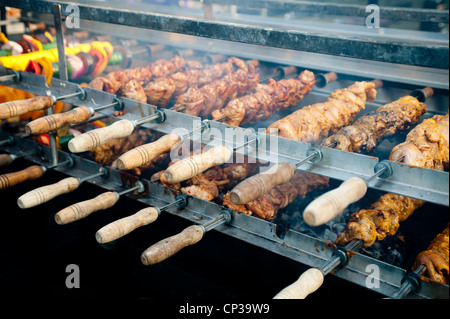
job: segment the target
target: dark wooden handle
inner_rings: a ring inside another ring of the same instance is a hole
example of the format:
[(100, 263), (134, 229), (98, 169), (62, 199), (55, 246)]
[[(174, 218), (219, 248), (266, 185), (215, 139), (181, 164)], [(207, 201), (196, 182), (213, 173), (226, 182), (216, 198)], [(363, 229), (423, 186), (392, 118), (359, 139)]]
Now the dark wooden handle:
[(10, 156), (12, 155), (6, 154), (1, 154), (0, 157), (0, 167), (6, 166), (10, 165), (13, 161), (13, 157)]
[(85, 106), (81, 106), (67, 112), (55, 114), (39, 118), (33, 121), (28, 123), (25, 127), (26, 133), (32, 135), (36, 135), (43, 134), (54, 131), (71, 124), (80, 123), (86, 121), (93, 115), (93, 110)]
[(55, 103), (54, 99), (50, 96), (37, 96), (31, 99), (12, 101), (0, 104), (0, 119), (6, 119), (22, 115), (31, 111), (34, 111), (46, 109), (50, 107)]
[(153, 245), (143, 252), (141, 256), (141, 260), (144, 265), (152, 265), (160, 262), (172, 256), (182, 249), (186, 247), (194, 244), (198, 242), (202, 239), (204, 232), (203, 228), (197, 225), (193, 225), (188, 227), (178, 234), (171, 237), (165, 239)]
[(33, 165), (23, 170), (17, 172), (9, 173), (0, 176), (0, 190), (8, 188), (23, 182), (25, 181), (37, 179), (43, 175), (45, 171), (43, 167), (37, 165)]
[(237, 205), (246, 204), (255, 200), (267, 193), (276, 186), (287, 182), (292, 179), (295, 173), (295, 167), (289, 163), (283, 162), (275, 165), (265, 172), (258, 174), (246, 179), (240, 183), (231, 191), (230, 196), (231, 202)]

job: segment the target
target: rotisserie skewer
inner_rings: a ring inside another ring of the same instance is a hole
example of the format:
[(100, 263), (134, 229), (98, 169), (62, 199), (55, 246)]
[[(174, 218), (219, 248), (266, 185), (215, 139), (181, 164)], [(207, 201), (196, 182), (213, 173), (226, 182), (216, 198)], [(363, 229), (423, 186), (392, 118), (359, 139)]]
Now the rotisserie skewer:
[(115, 221), (103, 227), (97, 231), (95, 236), (98, 243), (104, 244), (122, 237), (140, 227), (148, 225), (152, 223), (158, 218), (162, 211), (175, 206), (182, 208), (187, 205), (187, 197), (184, 193), (176, 197), (174, 201), (166, 205), (159, 207), (148, 207), (141, 210), (134, 214)]
[(32, 155), (39, 151), (40, 150), (30, 150), (32, 151), (24, 152), (23, 152), (19, 154), (1, 154), (0, 157), (0, 167), (6, 166), (11, 164), (14, 161), (19, 158)]
[(26, 168), (20, 171), (5, 174), (0, 176), (0, 190), (2, 190), (14, 186), (18, 184), (29, 180), (33, 180), (41, 177), (44, 173), (50, 169), (55, 168), (59, 166), (67, 165), (69, 167), (73, 166), (73, 161), (71, 157), (67, 157), (65, 161), (51, 166), (37, 165), (33, 165)]
[[(443, 170), (444, 166), (448, 164), (448, 114), (445, 116), (436, 116), (431, 119), (427, 119), (415, 127), (408, 135), (405, 142), (398, 145), (392, 150), (389, 161), (393, 162), (395, 161), (418, 167)], [(314, 200), (305, 208), (304, 215), (305, 222), (312, 226), (319, 226), (329, 221), (339, 215), (348, 205), (361, 199), (367, 193), (367, 184), (370, 180), (365, 180), (358, 177), (354, 177), (341, 184), (338, 188), (324, 194)], [(381, 162), (378, 164), (384, 164), (389, 168), (388, 162)], [(377, 173), (371, 177), (376, 177)]]
[(119, 192), (115, 191), (111, 191), (105, 192), (99, 195), (94, 198), (71, 205), (59, 211), (55, 216), (55, 221), (61, 225), (70, 223), (84, 218), (100, 210), (104, 210), (113, 206), (117, 203), (121, 196), (131, 192), (136, 191), (139, 193), (143, 193), (145, 190), (145, 186), (141, 181), (137, 181), (134, 186), (127, 189)]
[(172, 256), (184, 248), (199, 242), (203, 237), (205, 233), (223, 224), (227, 224), (231, 222), (233, 218), (233, 212), (229, 210), (224, 210), (216, 217), (201, 225), (193, 225), (186, 228), (178, 234), (167, 238), (147, 248), (141, 255), (141, 260), (144, 265), (153, 265), (162, 261)]
[(63, 194), (66, 194), (75, 190), (84, 182), (102, 176), (100, 177), (106, 178), (108, 175), (108, 171), (105, 167), (100, 168), (98, 173), (82, 178), (69, 177), (62, 180), (56, 183), (44, 186), (38, 188), (28, 192), (19, 197), (17, 201), (18, 206), (23, 209), (31, 208), (49, 201), (54, 198)]

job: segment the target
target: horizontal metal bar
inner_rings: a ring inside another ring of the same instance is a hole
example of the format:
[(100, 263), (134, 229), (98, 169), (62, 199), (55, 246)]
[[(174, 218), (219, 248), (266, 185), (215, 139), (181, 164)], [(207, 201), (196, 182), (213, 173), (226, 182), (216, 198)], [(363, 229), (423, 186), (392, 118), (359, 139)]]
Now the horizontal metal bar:
[[(449, 45), (437, 45), (391, 41), (380, 39), (372, 39), (349, 37), (337, 37), (333, 35), (315, 33), (298, 30), (284, 30), (266, 27), (261, 27), (215, 21), (172, 16), (147, 12), (124, 10), (65, 2), (61, 3), (64, 13), (66, 5), (76, 5), (80, 11), (80, 18), (136, 27), (190, 35), (195, 36), (222, 40), (309, 52), (361, 59), (444, 69), (449, 69)], [(52, 5), (59, 2), (51, 1), (38, 1), (24, 0), (19, 2), (8, 0), (1, 0), (2, 4), (27, 10), (50, 13), (52, 9)]]
[[(243, 6), (247, 8), (264, 8), (298, 12), (303, 13), (313, 13), (325, 15), (340, 15), (354, 17), (367, 17), (369, 13), (366, 12), (367, 6), (359, 5), (321, 2), (300, 1), (285, 0), (203, 0), (204, 4), (234, 5), (239, 6)], [(416, 21), (449, 23), (449, 10), (425, 9), (411, 8), (391, 7), (379, 6), (380, 17), (384, 19), (390, 19), (398, 21)]]

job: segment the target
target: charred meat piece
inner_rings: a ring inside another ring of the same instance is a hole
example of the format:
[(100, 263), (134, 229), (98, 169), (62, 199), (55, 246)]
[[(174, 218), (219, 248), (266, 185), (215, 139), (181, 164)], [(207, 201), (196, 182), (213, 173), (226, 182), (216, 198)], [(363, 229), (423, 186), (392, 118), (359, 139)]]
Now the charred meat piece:
[(405, 96), (393, 102), (380, 107), (373, 113), (366, 114), (359, 118), (351, 125), (345, 127), (335, 134), (329, 137), (322, 142), (322, 146), (326, 146), (335, 142), (338, 144), (333, 148), (351, 152), (358, 152), (364, 149), (369, 152), (373, 150), (380, 141), (385, 137), (393, 135), (400, 131), (408, 130), (413, 125), (417, 124), (421, 116), (427, 112), (427, 108), (425, 104), (420, 102), (415, 98), (411, 96)]

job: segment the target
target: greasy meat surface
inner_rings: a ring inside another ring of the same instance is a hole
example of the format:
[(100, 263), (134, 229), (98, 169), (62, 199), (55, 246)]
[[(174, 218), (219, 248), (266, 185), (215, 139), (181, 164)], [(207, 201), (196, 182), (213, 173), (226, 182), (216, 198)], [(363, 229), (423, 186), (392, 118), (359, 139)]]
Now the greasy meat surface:
[(244, 125), (248, 123), (253, 123), (262, 119), (268, 119), (274, 112), (284, 110), (289, 107), (297, 105), (299, 101), (303, 99), (305, 95), (311, 91), (315, 84), (315, 78), (313, 73), (309, 71), (303, 71), (296, 79), (283, 79), (277, 82), (272, 79), (266, 84), (259, 84), (256, 88), (255, 92), (232, 100), (222, 109), (217, 109), (212, 112), (213, 119), (225, 117), (224, 123), (235, 126)]
[(273, 220), (280, 209), (282, 209), (286, 207), (298, 198), (304, 198), (306, 195), (314, 190), (328, 187), (329, 178), (305, 172), (297, 171), (294, 176), (289, 182), (277, 186), (268, 193), (254, 201), (243, 205), (236, 205), (231, 203), (230, 198), (230, 191), (223, 198), (223, 205), (236, 211), (259, 217), (266, 220)]
[(449, 226), (445, 230), (435, 238), (429, 246), (428, 249), (420, 253), (417, 257), (413, 267), (413, 271), (421, 265), (426, 266), (426, 271), (425, 275), (429, 278), (437, 282), (444, 284), (449, 284)]
[(430, 119), (425, 120), (414, 128), (408, 135), (404, 143), (397, 145), (392, 151), (389, 160), (394, 161), (404, 155), (403, 163), (413, 166), (422, 167), (432, 169), (442, 170), (446, 167), (448, 167), (449, 161), (448, 136), (449, 120), (449, 115), (448, 114), (444, 116), (437, 115)]
[(278, 136), (295, 140), (307, 142), (318, 142), (332, 133), (336, 133), (342, 128), (350, 124), (361, 110), (365, 108), (366, 101), (373, 102), (376, 97), (375, 83), (370, 82), (357, 82), (345, 89), (341, 89), (334, 91), (324, 103), (319, 103), (305, 107), (276, 122), (269, 126), (268, 133), (272, 129), (279, 129)]
[(128, 69), (109, 73), (104, 77), (98, 77), (89, 83), (89, 87), (102, 91), (114, 94), (120, 92), (124, 85), (130, 81), (135, 80), (139, 85), (143, 85), (149, 82), (152, 78), (164, 76), (171, 74), (185, 67), (186, 63), (184, 59), (178, 56), (174, 56), (170, 61), (162, 59), (154, 62), (145, 67), (140, 67), (132, 69)]
[(182, 72), (177, 72), (148, 83), (145, 87), (148, 102), (159, 107), (166, 107), (172, 98), (176, 98), (187, 91), (191, 88), (196, 89), (212, 82), (238, 69), (248, 72), (248, 68), (244, 61), (238, 58), (232, 57), (227, 62), (211, 65), (209, 65), (202, 69), (195, 68), (186, 70)]
[(384, 195), (368, 209), (363, 209), (351, 215), (347, 227), (337, 240), (337, 244), (344, 246), (355, 239), (364, 241), (364, 247), (369, 247), (377, 240), (382, 240), (387, 236), (393, 236), (397, 231), (399, 227), (399, 223), (407, 219), (415, 210), (423, 205), (423, 201), (418, 200), (404, 196), (389, 193)]
[(142, 103), (146, 103), (147, 101), (147, 97), (142, 86), (135, 80), (132, 80), (124, 84), (123, 88), (123, 92), (122, 96), (126, 98), (132, 99)]
[(380, 141), (385, 137), (393, 135), (400, 131), (407, 130), (413, 125), (417, 124), (421, 116), (427, 112), (427, 108), (425, 104), (420, 102), (415, 98), (411, 96), (405, 96), (393, 102), (380, 107), (373, 113), (366, 114), (355, 121), (352, 125), (346, 126), (335, 134), (329, 137), (322, 142), (322, 146), (326, 146), (336, 142), (335, 150), (336, 149), (352, 152), (358, 152), (364, 149), (369, 152), (373, 150)]
[(250, 64), (247, 71), (240, 69), (198, 89), (199, 88), (191, 88), (185, 93), (179, 96), (175, 105), (175, 106), (180, 105), (186, 106), (186, 109), (182, 112), (195, 116), (208, 117), (211, 112), (221, 107), (232, 99), (253, 91), (259, 82), (259, 70)]
[[(337, 244), (345, 245), (354, 239), (358, 239), (364, 241), (364, 247), (370, 246), (377, 240), (382, 240), (387, 236), (392, 236), (397, 231), (400, 222), (405, 220), (418, 208), (422, 206), (425, 202), (419, 200), (399, 195), (389, 193), (384, 195), (368, 209), (363, 209), (351, 215), (347, 227), (337, 240)], [(425, 120), (414, 128), (407, 136), (407, 142), (401, 144), (393, 149), (390, 158), (391, 162), (405, 154), (404, 162), (419, 167), (442, 170), (448, 165), (448, 158), (444, 158), (446, 153), (448, 157), (448, 134), (442, 136), (442, 132), (448, 131), (448, 114), (445, 116), (436, 116), (429, 120)], [(409, 146), (413, 151), (409, 152)]]

